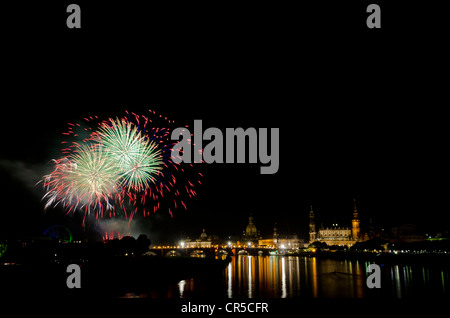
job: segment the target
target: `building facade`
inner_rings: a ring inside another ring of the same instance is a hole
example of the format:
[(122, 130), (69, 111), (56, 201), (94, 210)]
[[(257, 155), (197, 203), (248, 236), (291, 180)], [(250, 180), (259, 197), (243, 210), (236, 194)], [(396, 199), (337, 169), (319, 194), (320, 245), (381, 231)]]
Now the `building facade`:
[(358, 213), (356, 206), (356, 202), (354, 199), (354, 205), (353, 218), (351, 222), (352, 226), (351, 227), (340, 227), (335, 224), (331, 227), (326, 227), (325, 229), (322, 225), (316, 233), (316, 230), (313, 210), (311, 205), (309, 216), (310, 223), (309, 226), (309, 230), (310, 244), (316, 241), (325, 242), (329, 246), (335, 245), (340, 246), (347, 246), (349, 247), (355, 244), (356, 242), (366, 240), (361, 234), (360, 227), (360, 221)]
[(259, 247), (271, 248), (292, 249), (296, 249), (303, 248), (305, 244), (303, 239), (298, 238), (295, 234), (291, 236), (281, 236), (278, 234), (276, 225), (275, 223), (273, 237), (266, 239), (259, 239), (258, 244)]
[(200, 237), (194, 240), (192, 240), (189, 238), (186, 239), (184, 243), (184, 246), (187, 248), (210, 248), (212, 245), (212, 238), (207, 235), (205, 231), (205, 229), (203, 229), (202, 234), (201, 232)]

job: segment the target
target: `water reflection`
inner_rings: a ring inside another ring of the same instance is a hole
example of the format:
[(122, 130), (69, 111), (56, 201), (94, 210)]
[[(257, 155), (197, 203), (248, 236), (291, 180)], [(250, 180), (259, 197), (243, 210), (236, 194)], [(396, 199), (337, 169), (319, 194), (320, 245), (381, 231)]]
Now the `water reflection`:
[(438, 294), (446, 294), (446, 287), (449, 283), (449, 274), (447, 270), (437, 270), (418, 265), (396, 265), (388, 266), (382, 265), (382, 288), (378, 290), (371, 290), (366, 287), (367, 269), (369, 262), (346, 260), (337, 260), (290, 256), (281, 257), (277, 256), (237, 256), (232, 258), (225, 271), (226, 291), (226, 297), (261, 297), (276, 298), (299, 297), (319, 297), (334, 298), (338, 297), (349, 298), (378, 297), (383, 296), (400, 298), (427, 294), (427, 290), (432, 290)]
[(318, 260), (314, 258), (291, 256), (284, 257), (272, 256), (238, 256), (233, 258), (226, 270), (227, 292), (227, 297), (272, 297), (281, 298), (302, 296), (321, 297), (364, 297), (364, 274), (360, 264), (354, 264), (350, 261)]
[(180, 298), (183, 298), (184, 289), (186, 284), (186, 281), (185, 280), (181, 280), (178, 284), (179, 291), (180, 295)]
[(449, 279), (449, 269), (435, 266), (411, 265), (381, 265), (381, 289), (368, 289), (366, 285), (368, 261), (320, 259), (313, 257), (283, 256), (241, 256), (233, 257), (223, 272), (212, 275), (206, 275), (182, 280), (178, 283), (156, 293), (149, 293), (150, 297), (179, 297), (183, 298), (196, 297), (261, 298), (283, 298), (302, 297), (325, 298), (384, 298), (435, 297), (450, 296)]

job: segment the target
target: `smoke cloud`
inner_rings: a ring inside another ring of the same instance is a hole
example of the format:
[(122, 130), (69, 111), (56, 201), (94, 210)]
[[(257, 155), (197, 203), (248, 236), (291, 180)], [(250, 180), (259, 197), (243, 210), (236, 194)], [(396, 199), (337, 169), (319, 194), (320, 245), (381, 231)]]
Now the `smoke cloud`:
[(36, 186), (41, 179), (43, 175), (47, 174), (51, 171), (52, 167), (50, 164), (46, 165), (42, 164), (38, 164), (28, 163), (23, 161), (17, 160), (13, 161), (13, 160), (0, 159), (0, 169), (9, 176), (13, 179), (21, 184), (27, 190), (28, 190), (37, 196), (41, 196), (42, 192), (38, 186)]

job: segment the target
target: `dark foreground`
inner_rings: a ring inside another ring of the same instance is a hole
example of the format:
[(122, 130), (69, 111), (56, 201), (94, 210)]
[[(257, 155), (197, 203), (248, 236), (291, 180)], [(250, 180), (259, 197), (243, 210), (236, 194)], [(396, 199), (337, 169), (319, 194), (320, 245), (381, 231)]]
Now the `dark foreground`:
[[(349, 269), (363, 268), (366, 262), (389, 263), (413, 262), (420, 267), (427, 259), (441, 271), (448, 268), (443, 256), (435, 258), (422, 255), (393, 257), (388, 255), (367, 254), (365, 261), (360, 254), (359, 263), (351, 259), (345, 260), (351, 254), (323, 253), (313, 257), (271, 256), (260, 257), (248, 256), (234, 256), (231, 261), (206, 258), (174, 257), (120, 256), (91, 249), (88, 256), (83, 249), (82, 257), (70, 260), (67, 256), (61, 257), (63, 250), (56, 250), (57, 257), (39, 258), (17, 258), (21, 263), (8, 264), (4, 262), (0, 267), (0, 302), (3, 309), (12, 309), (30, 315), (37, 315), (56, 312), (73, 317), (87, 314), (117, 317), (133, 314), (146, 316), (161, 315), (186, 315), (180, 310), (187, 304), (203, 305), (208, 304), (223, 308), (230, 302), (244, 304), (255, 302), (267, 302), (269, 311), (265, 316), (275, 316), (297, 312), (299, 317), (312, 311), (321, 316), (351, 312), (371, 316), (390, 315), (415, 317), (417, 312), (425, 309), (436, 310), (446, 305), (448, 293), (435, 293), (438, 297), (422, 295), (401, 299), (389, 297), (377, 297), (376, 291), (371, 291), (361, 299), (346, 297), (344, 292), (356, 290), (358, 280), (364, 285), (364, 273), (347, 275)], [(383, 268), (383, 289), (403, 289), (411, 278), (416, 289), (418, 282), (414, 277), (423, 275), (420, 270), (417, 275), (414, 266), (410, 268), (411, 276), (400, 267), (398, 273), (394, 270), (395, 281), (389, 285), (392, 266), (386, 264)], [(296, 292), (294, 299), (276, 299), (261, 291), (265, 283), (270, 291), (277, 286), (281, 287), (279, 297), (283, 297), (283, 290), (287, 290), (287, 298), (299, 283), (300, 291), (317, 290), (317, 299), (314, 294), (304, 297)], [(81, 269), (81, 289), (69, 289), (65, 282), (70, 274), (65, 271), (70, 263), (79, 264)], [(188, 299), (178, 299), (177, 286), (181, 280), (186, 280), (183, 295)], [(241, 314), (237, 312), (231, 313), (216, 310), (213, 316)], [(344, 299), (326, 298), (330, 294), (337, 298), (340, 294)], [(231, 282), (231, 285), (222, 286), (222, 281)], [(67, 253), (73, 258), (76, 253)], [(233, 291), (229, 299), (228, 291)], [(295, 271), (300, 266), (300, 273)]]
[(79, 264), (81, 271), (81, 288), (68, 289), (66, 281), (72, 272), (67, 272), (68, 263), (35, 264), (3, 264), (0, 268), (1, 283), (0, 288), (3, 297), (22, 297), (28, 295), (51, 297), (77, 296), (103, 298), (110, 298), (121, 297), (132, 291), (135, 294), (146, 293), (145, 297), (162, 297), (158, 293), (164, 286), (173, 284), (185, 278), (212, 273), (219, 273), (225, 268), (227, 261), (222, 260), (179, 257), (175, 258), (165, 257), (130, 257), (114, 256), (87, 262)]

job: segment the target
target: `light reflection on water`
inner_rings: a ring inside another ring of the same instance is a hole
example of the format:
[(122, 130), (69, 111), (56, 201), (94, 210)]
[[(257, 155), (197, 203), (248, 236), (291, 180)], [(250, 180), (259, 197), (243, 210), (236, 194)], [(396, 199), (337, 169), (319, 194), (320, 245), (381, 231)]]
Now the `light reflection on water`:
[(361, 264), (355, 264), (351, 261), (319, 260), (313, 258), (290, 256), (286, 257), (270, 256), (239, 256), (233, 258), (227, 268), (225, 278), (228, 284), (228, 297), (269, 297), (282, 298), (302, 296), (323, 297), (364, 297), (364, 289), (365, 277)]
[(418, 296), (443, 296), (449, 294), (449, 271), (420, 265), (381, 265), (381, 289), (370, 289), (366, 288), (367, 269), (369, 262), (346, 260), (318, 259), (314, 257), (282, 256), (234, 256), (222, 275), (219, 279), (206, 279), (196, 278), (182, 281), (178, 283), (178, 291), (181, 297), (206, 294), (231, 298), (289, 298), (294, 297), (335, 298), (392, 297), (404, 298)]

